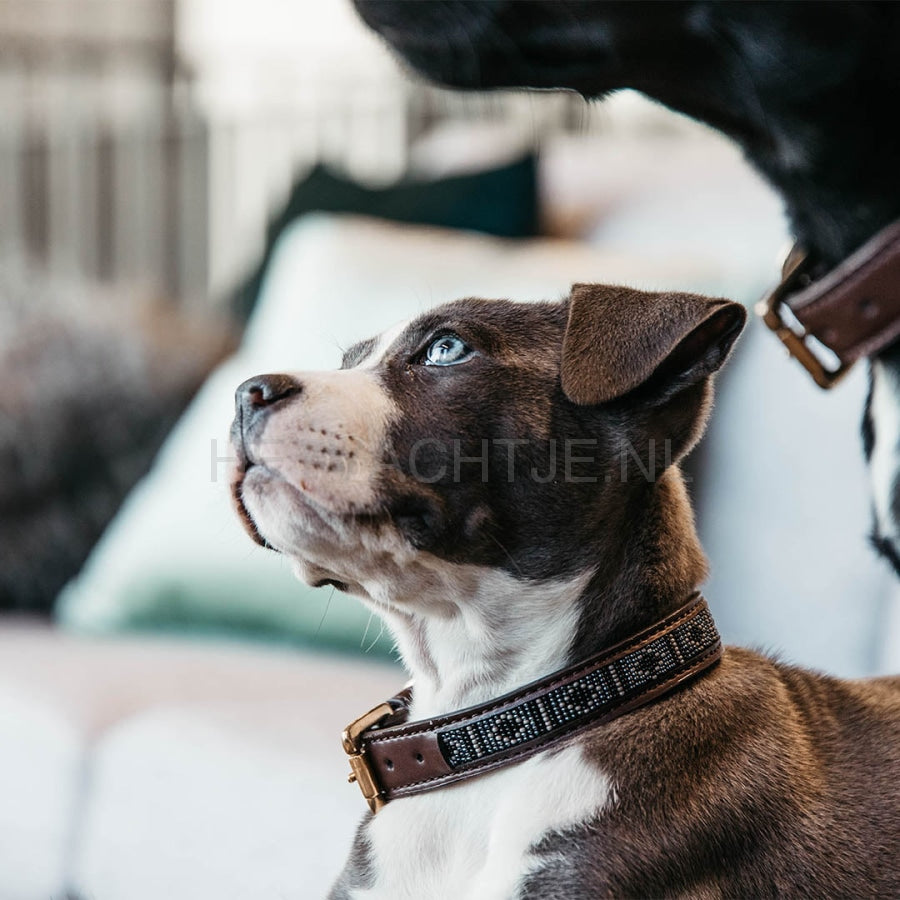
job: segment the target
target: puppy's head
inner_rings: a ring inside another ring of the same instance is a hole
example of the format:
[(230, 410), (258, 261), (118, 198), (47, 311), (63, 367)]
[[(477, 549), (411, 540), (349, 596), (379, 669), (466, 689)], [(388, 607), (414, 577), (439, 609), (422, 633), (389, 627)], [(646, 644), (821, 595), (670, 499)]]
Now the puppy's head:
[(627, 519), (628, 511), (698, 439), (708, 406), (710, 375), (723, 363), (746, 317), (742, 306), (685, 294), (648, 294), (621, 287), (576, 284), (569, 298), (556, 303), (527, 304), (469, 299), (446, 304), (402, 326), (350, 348), (338, 372), (267, 375), (249, 379), (238, 388), (232, 435), (238, 458), (232, 487), (236, 505), (252, 537), (292, 557), (302, 578), (312, 584), (330, 583), (375, 602), (402, 604), (404, 597), (439, 588), (450, 564), (489, 566), (523, 578), (563, 577), (584, 570)]

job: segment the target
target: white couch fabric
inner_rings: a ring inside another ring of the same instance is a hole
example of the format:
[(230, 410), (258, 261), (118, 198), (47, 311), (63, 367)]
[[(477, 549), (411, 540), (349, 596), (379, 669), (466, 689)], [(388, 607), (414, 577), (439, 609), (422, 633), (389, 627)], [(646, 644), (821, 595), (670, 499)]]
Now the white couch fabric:
[(85, 900), (246, 900), (323, 897), (342, 866), (364, 804), (356, 787), (346, 783), (347, 765), (340, 747), (340, 732), (347, 722), (400, 689), (406, 678), (395, 664), (325, 655), (303, 654), (263, 646), (140, 638), (105, 640), (68, 636), (41, 626), (4, 627), (0, 636), (0, 900), (62, 900), (67, 890)]

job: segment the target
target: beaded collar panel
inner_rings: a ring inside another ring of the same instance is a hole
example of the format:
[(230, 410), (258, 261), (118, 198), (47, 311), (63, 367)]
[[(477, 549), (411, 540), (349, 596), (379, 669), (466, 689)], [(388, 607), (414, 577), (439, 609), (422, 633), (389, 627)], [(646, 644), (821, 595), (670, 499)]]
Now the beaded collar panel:
[(344, 732), (343, 744), (351, 765), (350, 780), (358, 783), (373, 813), (390, 800), (436, 789), (525, 759), (664, 696), (714, 665), (720, 659), (723, 645), (705, 600), (696, 593), (684, 607), (647, 630), (582, 662), (480, 706), (419, 722), (407, 722), (410, 688), (353, 722)]

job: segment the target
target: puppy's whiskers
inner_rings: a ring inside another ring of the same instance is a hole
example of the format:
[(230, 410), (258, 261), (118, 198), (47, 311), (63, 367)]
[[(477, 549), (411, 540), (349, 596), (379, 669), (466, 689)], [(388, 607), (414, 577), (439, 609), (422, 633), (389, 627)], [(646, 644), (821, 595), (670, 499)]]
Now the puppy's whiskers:
[(368, 635), (374, 613), (374, 611), (370, 611), (370, 612), (363, 635), (360, 642), (360, 649), (364, 649), (366, 639)]
[(326, 617), (329, 611), (332, 599), (336, 588), (333, 586), (326, 602), (326, 605), (317, 628), (314, 635), (314, 639), (318, 637), (320, 633)]
[[(364, 649), (364, 653), (368, 654), (378, 643), (382, 637), (385, 629), (385, 624), (382, 620), (381, 626), (376, 636), (370, 644)], [(371, 614), (370, 616), (370, 622), (371, 620)]]

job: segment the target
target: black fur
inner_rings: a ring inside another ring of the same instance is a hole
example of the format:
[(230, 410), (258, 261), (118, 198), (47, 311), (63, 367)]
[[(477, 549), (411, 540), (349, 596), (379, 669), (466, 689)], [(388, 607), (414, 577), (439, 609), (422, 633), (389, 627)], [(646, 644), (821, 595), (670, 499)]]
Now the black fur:
[[(900, 131), (893, 120), (900, 88), (900, 4), (893, 2), (681, 2), (602, 2), (598, 0), (353, 0), (363, 19), (383, 36), (415, 70), (434, 80), (463, 89), (518, 87), (573, 89), (592, 99), (621, 88), (634, 88), (723, 132), (740, 144), (748, 160), (782, 195), (794, 235), (824, 273), (900, 214)], [(877, 527), (873, 542), (891, 561), (900, 557), (900, 517)], [(863, 430), (866, 458), (880, 435), (866, 404)], [(881, 359), (892, 372), (900, 373), (900, 354), (885, 351)]]

